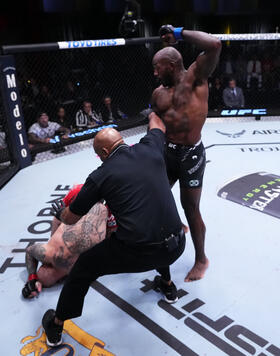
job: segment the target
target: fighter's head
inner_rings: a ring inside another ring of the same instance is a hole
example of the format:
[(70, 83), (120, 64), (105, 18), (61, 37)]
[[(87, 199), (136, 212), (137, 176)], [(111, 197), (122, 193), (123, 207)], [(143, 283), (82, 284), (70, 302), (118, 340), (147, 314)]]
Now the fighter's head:
[(124, 143), (123, 139), (120, 133), (116, 130), (112, 128), (106, 128), (98, 132), (94, 139), (93, 146), (94, 150), (99, 157), (102, 161), (106, 160), (112, 151), (119, 145)]
[(176, 73), (180, 71), (184, 70), (183, 61), (182, 57), (179, 51), (172, 47), (165, 47), (156, 53), (154, 57), (153, 56), (154, 75), (160, 79), (161, 83), (165, 86), (174, 86), (175, 82)]

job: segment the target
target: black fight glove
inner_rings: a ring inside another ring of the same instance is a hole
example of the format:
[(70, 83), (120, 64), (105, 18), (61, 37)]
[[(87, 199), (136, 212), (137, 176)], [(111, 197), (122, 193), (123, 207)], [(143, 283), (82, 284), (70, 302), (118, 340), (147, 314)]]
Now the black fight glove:
[(29, 298), (31, 296), (32, 292), (38, 292), (37, 288), (36, 287), (36, 282), (39, 280), (35, 277), (27, 282), (22, 290), (22, 294), (24, 298)]
[(169, 33), (174, 35), (174, 27), (172, 25), (168, 24), (166, 25), (164, 25), (160, 27), (159, 33), (160, 37), (165, 36), (163, 35), (169, 34)]
[(182, 35), (183, 27), (172, 27), (174, 26), (167, 24), (169, 25), (165, 25), (161, 26), (160, 31), (159, 29), (159, 34), (162, 40), (168, 44), (173, 45), (171, 44), (176, 44), (178, 40), (182, 40), (183, 39)]
[(52, 204), (53, 211), (51, 212), (57, 219), (61, 221), (60, 217), (63, 210), (64, 210), (65, 206), (65, 204), (63, 200), (57, 200), (59, 201), (54, 201), (56, 202)]

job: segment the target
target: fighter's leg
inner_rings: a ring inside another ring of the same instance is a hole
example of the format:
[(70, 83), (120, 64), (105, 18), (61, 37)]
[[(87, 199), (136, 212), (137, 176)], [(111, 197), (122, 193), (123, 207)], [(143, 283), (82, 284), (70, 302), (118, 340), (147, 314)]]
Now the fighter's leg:
[(195, 263), (193, 267), (186, 277), (184, 281), (191, 281), (201, 279), (204, 275), (209, 263), (204, 251), (205, 233), (206, 229), (200, 211), (200, 202), (203, 180), (204, 172), (206, 164), (206, 158), (205, 151), (202, 141), (190, 149), (187, 148), (181, 152), (180, 177), (179, 179), (180, 183), (180, 193), (181, 203), (187, 219), (195, 249)]
[(58, 220), (55, 216), (52, 221), (51, 234), (51, 236), (55, 233), (58, 227), (60, 226), (61, 222), (62, 221)]
[[(179, 177), (178, 172), (179, 174), (180, 169), (178, 163), (176, 153), (174, 150), (174, 149), (167, 148), (165, 158), (166, 167), (169, 184), (171, 188), (172, 189)], [(184, 230), (184, 231), (186, 234), (189, 230), (187, 226), (182, 222), (182, 226)]]
[(205, 248), (204, 248), (206, 228), (201, 215), (199, 206), (202, 188), (188, 188), (180, 186), (180, 193), (181, 203), (185, 213), (187, 219), (195, 249), (195, 263), (192, 269), (190, 270), (185, 279), (186, 282), (202, 279), (209, 264), (209, 262), (205, 254)]
[(59, 281), (67, 275), (67, 272), (64, 270), (60, 270), (56, 268), (51, 265), (44, 264), (38, 269), (37, 274), (39, 280), (42, 284), (43, 287), (50, 287)]

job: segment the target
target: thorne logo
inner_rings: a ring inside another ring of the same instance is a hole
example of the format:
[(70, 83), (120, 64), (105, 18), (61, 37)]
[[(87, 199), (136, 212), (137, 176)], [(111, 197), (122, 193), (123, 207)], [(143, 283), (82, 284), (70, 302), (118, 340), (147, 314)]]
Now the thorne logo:
[(247, 131), (245, 130), (240, 131), (242, 132), (232, 133), (234, 134), (222, 132), (218, 130), (216, 130), (216, 132), (222, 135), (224, 135), (230, 138), (237, 138), (244, 134)]
[(222, 110), (221, 112), (221, 116), (237, 116), (254, 115), (266, 115), (267, 113), (266, 109), (232, 109), (230, 110)]

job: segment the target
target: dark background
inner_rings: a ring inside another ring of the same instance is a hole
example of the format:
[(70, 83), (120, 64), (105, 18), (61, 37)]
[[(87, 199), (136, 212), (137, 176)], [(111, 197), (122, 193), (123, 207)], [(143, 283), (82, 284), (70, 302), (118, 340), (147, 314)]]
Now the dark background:
[[(0, 0), (0, 45), (48, 42), (55, 42), (61, 40), (75, 40), (118, 37), (118, 26), (125, 7), (125, 0), (8, 0)], [(138, 0), (141, 7), (141, 16), (145, 21), (146, 35), (157, 35), (159, 25), (166, 23), (171, 23), (177, 26), (181, 25), (191, 29), (201, 30), (212, 33), (224, 33), (228, 31), (235, 33), (276, 32), (279, 25), (279, 0)]]
[[(2, 45), (9, 45), (81, 40), (108, 39), (120, 37), (156, 36), (161, 25), (170, 23), (177, 27), (182, 26), (191, 30), (199, 30), (214, 34), (247, 33), (278, 33), (280, 18), (280, 0), (137, 0), (141, 7), (139, 18), (144, 20), (144, 32), (143, 25), (137, 34), (119, 34), (119, 26), (127, 4), (127, 0), (0, 0), (0, 52)], [(148, 107), (153, 89), (158, 85), (153, 75), (152, 58), (155, 52), (162, 47), (161, 42), (145, 45), (102, 47), (95, 49), (89, 48), (30, 52), (26, 50), (14, 54), (18, 85), (26, 130), (36, 121), (38, 113), (43, 110), (48, 113), (51, 121), (55, 121), (58, 105), (63, 105), (66, 111), (66, 116), (71, 122), (71, 130), (75, 130), (75, 113), (82, 107), (83, 100), (89, 100), (97, 112), (102, 111), (102, 101), (105, 95), (110, 95), (113, 101), (125, 115), (118, 122), (118, 128), (123, 129), (139, 125), (143, 120), (142, 110)], [(209, 79), (209, 116), (217, 116), (223, 107), (222, 94), (230, 75), (226, 70), (229, 56), (233, 67), (233, 73), (244, 92), (246, 108), (267, 108), (269, 115), (279, 115), (280, 105), (280, 41), (242, 41), (224, 41), (220, 60), (215, 71)], [(5, 134), (6, 147), (0, 147), (0, 187), (18, 171), (19, 167), (16, 156), (13, 152), (14, 142), (7, 128), (7, 121), (10, 116), (4, 111), (2, 95), (0, 92), (0, 131)], [(247, 64), (254, 54), (262, 61), (263, 71), (262, 86), (255, 79), (249, 87), (246, 82)], [(182, 55), (186, 69), (199, 53), (198, 49), (186, 43), (180, 42), (176, 45)], [(33, 160), (38, 152), (51, 150), (55, 153), (60, 153), (61, 146), (47, 144), (40, 148), (31, 147)], [(215, 85), (215, 78), (220, 79), (221, 85), (218, 91)], [(73, 84), (74, 92), (67, 89), (68, 80)], [(73, 143), (76, 139), (62, 143), (66, 145)]]

